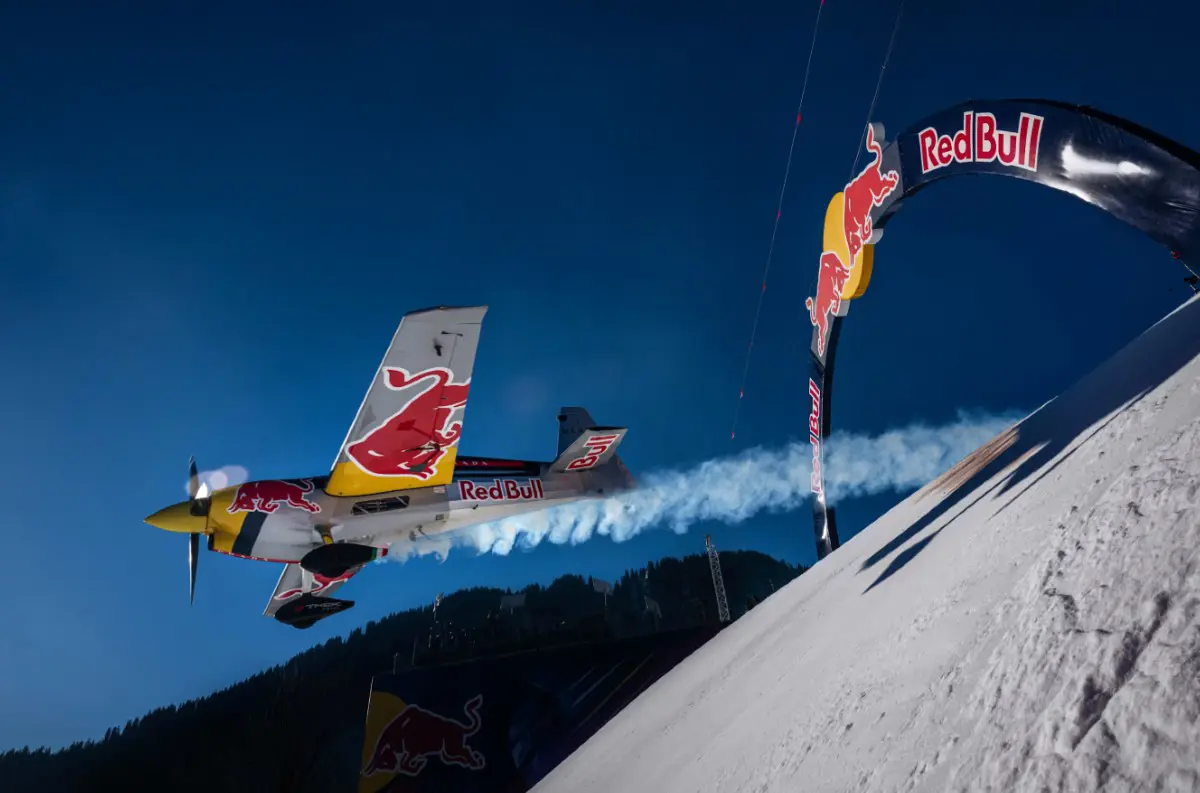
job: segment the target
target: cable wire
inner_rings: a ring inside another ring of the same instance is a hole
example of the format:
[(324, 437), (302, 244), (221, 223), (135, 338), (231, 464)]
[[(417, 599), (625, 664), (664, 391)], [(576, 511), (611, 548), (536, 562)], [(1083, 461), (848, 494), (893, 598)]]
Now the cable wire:
[(811, 74), (811, 67), (819, 30), (820, 20), (824, 6), (824, 0), (820, 1), (814, 25), (812, 38), (804, 75), (801, 94), (796, 113), (796, 117), (777, 206), (777, 214), (775, 219), (761, 282), (761, 287), (753, 322), (737, 402), (735, 407), (730, 436), (731, 441), (735, 437), (752, 356), (754, 344), (760, 319), (782, 211), (783, 200), (785, 195), (797, 137), (802, 117), (803, 104)]
[(891, 57), (902, 17), (906, 0), (901, 0), (897, 13), (889, 42), (879, 74), (875, 90), (860, 137), (853, 162), (847, 182), (853, 179), (864, 148), (866, 133), (877, 104), (886, 70)]
[[(849, 174), (847, 178), (847, 184), (855, 177), (860, 159), (863, 153), (867, 128), (870, 124), (876, 108), (886, 70), (891, 57), (902, 18), (906, 0), (901, 0), (894, 23), (890, 39), (880, 71), (874, 93), (861, 134)], [(814, 274), (811, 278), (807, 288), (809, 294), (814, 292), (819, 274)]]

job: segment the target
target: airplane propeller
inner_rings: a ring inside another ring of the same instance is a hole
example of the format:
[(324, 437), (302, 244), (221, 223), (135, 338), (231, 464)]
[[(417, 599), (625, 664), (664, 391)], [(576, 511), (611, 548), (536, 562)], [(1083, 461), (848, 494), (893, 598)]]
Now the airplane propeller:
[[(189, 476), (188, 483), (189, 505), (189, 513), (196, 517), (207, 517), (211, 506), (208, 489), (208, 484), (200, 482), (197, 465), (193, 456), (189, 460)], [(189, 537), (189, 580), (190, 604), (194, 604), (194, 596), (199, 554), (200, 533), (191, 533)]]
[(199, 534), (189, 534), (189, 586), (190, 593), (189, 604), (194, 606), (194, 597), (199, 551)]
[(188, 482), (189, 504), (189, 513), (195, 517), (207, 517), (211, 506), (211, 502), (208, 483), (200, 482), (197, 466), (194, 457), (189, 457), (189, 478)]

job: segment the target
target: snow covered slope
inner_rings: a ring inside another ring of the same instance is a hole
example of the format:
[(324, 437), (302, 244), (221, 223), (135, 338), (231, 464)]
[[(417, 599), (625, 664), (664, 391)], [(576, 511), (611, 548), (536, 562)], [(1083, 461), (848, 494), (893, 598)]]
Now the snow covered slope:
[(653, 686), (535, 788), (536, 793), (693, 793), (704, 791), (1100, 790), (1200, 791), (1200, 357), (1200, 297), (1164, 318), (1099, 369), (937, 481), (907, 500), (729, 628)]

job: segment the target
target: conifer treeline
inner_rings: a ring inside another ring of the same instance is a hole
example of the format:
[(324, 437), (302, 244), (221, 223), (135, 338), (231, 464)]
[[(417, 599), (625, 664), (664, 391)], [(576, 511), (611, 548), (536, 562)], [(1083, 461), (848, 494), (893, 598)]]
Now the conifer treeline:
[[(567, 574), (547, 586), (526, 586), (524, 608), (500, 614), (501, 589), (475, 587), (446, 595), (438, 609), (435, 630), (430, 606), (397, 613), (306, 651), (279, 665), (204, 698), (160, 708), (107, 731), (102, 739), (77, 742), (59, 751), (25, 748), (0, 754), (0, 788), (8, 793), (24, 791), (231, 791), (354, 791), (355, 781), (336, 759), (356, 751), (345, 744), (360, 740), (371, 676), (392, 668), (394, 661), (407, 666), (416, 647), (418, 662), (488, 653), (508, 642), (513, 648), (598, 631), (619, 635), (684, 627), (716, 618), (716, 604), (707, 557), (698, 555), (649, 563), (645, 569), (627, 571), (614, 585), (606, 603), (588, 578)], [(723, 576), (733, 617), (737, 617), (805, 570), (755, 551), (722, 552)], [(646, 596), (657, 602), (661, 617), (646, 611)], [(263, 629), (285, 629), (266, 623)]]

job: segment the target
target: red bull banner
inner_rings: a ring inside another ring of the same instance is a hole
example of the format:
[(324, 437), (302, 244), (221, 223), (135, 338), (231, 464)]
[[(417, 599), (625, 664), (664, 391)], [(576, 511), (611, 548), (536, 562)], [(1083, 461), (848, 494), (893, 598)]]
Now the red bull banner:
[(932, 114), (886, 143), (882, 125), (871, 123), (865, 132), (866, 164), (832, 199), (827, 208), (815, 293), (805, 301), (812, 326), (809, 429), (813, 455), (814, 530), (820, 559), (838, 546), (834, 507), (825, 491), (823, 449), (831, 428), (831, 400), (835, 355), (843, 318), (847, 316), (852, 301), (865, 295), (874, 265), (874, 248), (885, 226), (904, 200), (938, 180), (959, 175), (996, 175), (1027, 179), (1082, 199), (1145, 233), (1187, 264), (1200, 262), (1200, 153), (1130, 121), (1088, 107), (1037, 100), (983, 100), (967, 102)]
[(612, 641), (503, 656), (376, 676), (372, 682), (361, 755), (357, 764), (359, 793), (521, 793), (530, 789), (640, 693), (715, 634), (719, 627), (705, 627)]

